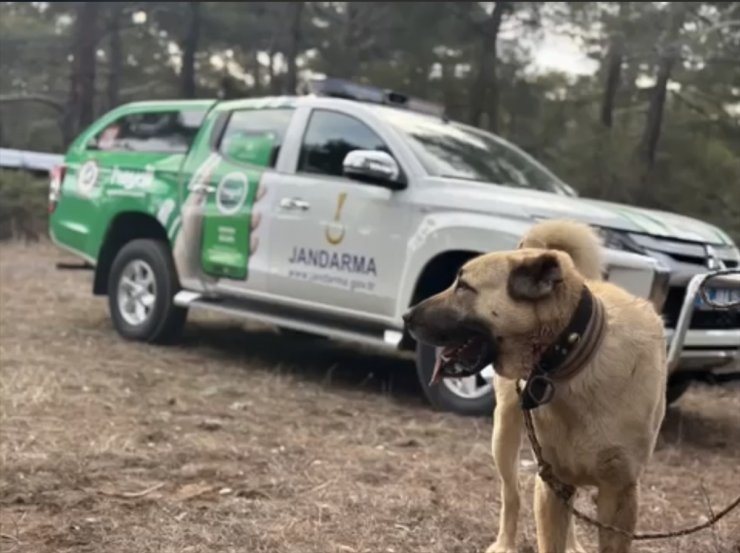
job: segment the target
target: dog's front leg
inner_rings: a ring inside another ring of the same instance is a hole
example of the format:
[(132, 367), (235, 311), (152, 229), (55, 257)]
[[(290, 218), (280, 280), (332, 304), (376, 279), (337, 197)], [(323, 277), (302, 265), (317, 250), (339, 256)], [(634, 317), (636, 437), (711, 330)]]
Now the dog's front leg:
[(535, 499), (534, 503), (538, 549), (539, 553), (565, 553), (571, 522), (571, 515), (567, 506), (548, 486), (538, 475), (535, 484)]
[(496, 542), (487, 549), (487, 553), (517, 553), (516, 537), (520, 503), (518, 477), (519, 455), (523, 425), (523, 418), (517, 402), (517, 396), (513, 382), (504, 380), (496, 376), (494, 382), (497, 404), (494, 413), (494, 424), (492, 440), (492, 450), (496, 468), (500, 478), (501, 494), (501, 510), (499, 520), (499, 529)]
[[(638, 509), (638, 496), (636, 484), (629, 484), (625, 486), (617, 487), (609, 485), (600, 485), (598, 491), (597, 505), (599, 521), (605, 524), (619, 528), (632, 534), (636, 526)], [(614, 531), (599, 529), (599, 553), (628, 553), (630, 550), (631, 538)]]
[(575, 526), (575, 517), (571, 515), (569, 525), (567, 541), (566, 546), (566, 553), (586, 553), (582, 546), (580, 544), (577, 538)]

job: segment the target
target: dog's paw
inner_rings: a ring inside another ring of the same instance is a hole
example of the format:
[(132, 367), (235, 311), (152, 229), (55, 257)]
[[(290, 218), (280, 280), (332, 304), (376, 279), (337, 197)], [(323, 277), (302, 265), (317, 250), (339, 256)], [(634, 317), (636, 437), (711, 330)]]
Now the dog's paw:
[(501, 543), (501, 545), (498, 541), (487, 548), (486, 553), (517, 553), (517, 548), (513, 544), (509, 544)]

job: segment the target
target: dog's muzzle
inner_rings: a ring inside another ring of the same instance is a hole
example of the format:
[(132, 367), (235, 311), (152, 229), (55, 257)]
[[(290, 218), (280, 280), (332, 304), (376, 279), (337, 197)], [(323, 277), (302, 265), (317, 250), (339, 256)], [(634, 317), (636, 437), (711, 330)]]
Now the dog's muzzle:
[(403, 317), (407, 330), (419, 342), (432, 346), (437, 349), (435, 366), (430, 384), (436, 384), (444, 378), (459, 378), (478, 374), (487, 366), (495, 361), (496, 351), (496, 344), (489, 330), (481, 322), (467, 316), (456, 309), (447, 307), (430, 298), (409, 310)]

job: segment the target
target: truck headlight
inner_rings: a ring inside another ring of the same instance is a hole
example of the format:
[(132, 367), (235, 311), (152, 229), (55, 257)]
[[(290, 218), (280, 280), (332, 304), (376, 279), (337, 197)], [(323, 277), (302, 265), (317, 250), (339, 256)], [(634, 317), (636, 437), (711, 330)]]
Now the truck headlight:
[[(607, 248), (637, 255), (648, 257), (652, 260), (653, 280), (650, 287), (648, 299), (652, 302), (656, 310), (660, 313), (662, 310), (668, 295), (670, 283), (671, 269), (661, 260), (659, 255), (655, 255), (639, 244), (631, 237), (629, 233), (608, 229), (601, 228), (597, 230), (602, 240), (603, 246)], [(608, 273), (604, 278), (608, 281)]]
[(647, 254), (646, 250), (632, 239), (628, 233), (609, 229), (602, 228), (597, 231), (602, 240), (604, 246), (608, 248), (623, 251), (640, 254)]
[(740, 266), (740, 249), (736, 246), (734, 246), (731, 250), (732, 254), (731, 254), (734, 259), (736, 266)]

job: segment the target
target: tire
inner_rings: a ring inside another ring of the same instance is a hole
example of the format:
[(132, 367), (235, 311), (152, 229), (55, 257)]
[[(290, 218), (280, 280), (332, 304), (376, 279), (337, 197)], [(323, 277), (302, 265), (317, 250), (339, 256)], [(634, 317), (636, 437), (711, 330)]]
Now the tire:
[(677, 376), (673, 376), (668, 380), (666, 392), (666, 396), (667, 404), (670, 405), (674, 403), (683, 396), (690, 386), (692, 381), (690, 378)]
[[(432, 386), (428, 385), (432, 376), (436, 358), (435, 348), (417, 342), (416, 351), (416, 366), (420, 384), (426, 397), (435, 409), (451, 412), (464, 416), (490, 416), (493, 412), (495, 401), (492, 382), (486, 387), (481, 387), (479, 397), (467, 397), (463, 394), (455, 391), (456, 387), (449, 381), (444, 381)], [(478, 375), (478, 382), (482, 381)]]
[(179, 290), (179, 282), (169, 246), (165, 241), (147, 239), (138, 239), (125, 244), (118, 252), (111, 267), (108, 283), (109, 310), (114, 326), (119, 334), (126, 339), (152, 343), (168, 343), (180, 337), (187, 317), (187, 309), (174, 305), (174, 296)]

